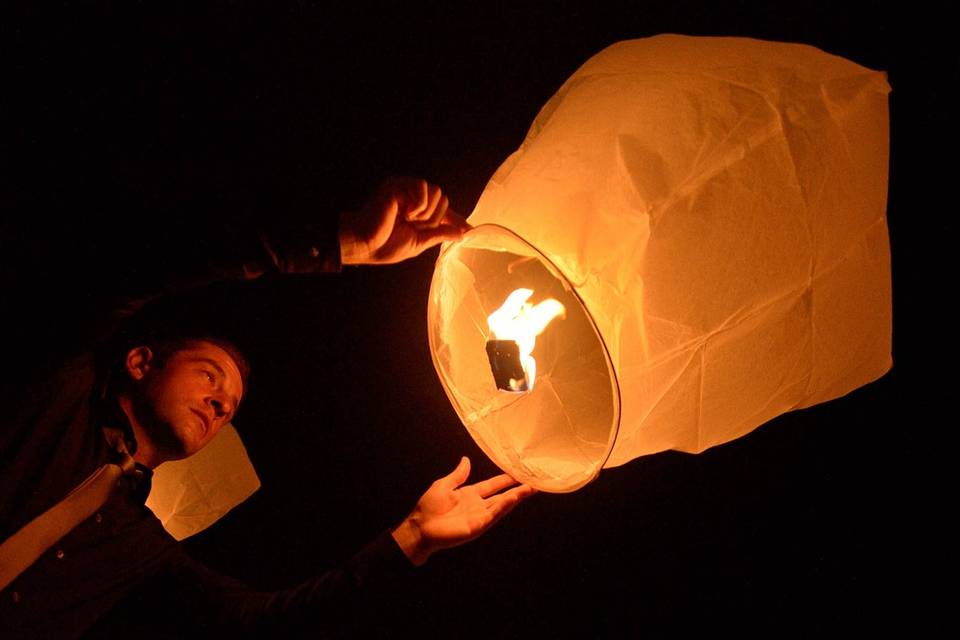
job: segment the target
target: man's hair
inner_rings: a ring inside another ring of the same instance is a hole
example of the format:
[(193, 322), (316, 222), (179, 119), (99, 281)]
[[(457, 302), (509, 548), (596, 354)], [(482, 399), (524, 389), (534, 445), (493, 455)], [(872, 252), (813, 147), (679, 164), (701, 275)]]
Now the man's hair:
[(191, 348), (195, 343), (202, 342), (211, 343), (226, 352), (237, 365), (245, 393), (248, 388), (251, 366), (241, 349), (231, 339), (210, 328), (217, 324), (217, 316), (199, 312), (195, 305), (150, 304), (128, 319), (100, 350), (100, 370), (106, 373), (110, 386), (117, 390), (127, 387), (128, 383), (125, 367), (126, 357), (131, 349), (144, 345), (152, 351), (155, 363), (162, 367), (170, 357), (178, 352)]
[(246, 390), (251, 368), (249, 362), (241, 351), (235, 344), (224, 338), (205, 335), (191, 336), (156, 337), (137, 345), (131, 345), (130, 349), (136, 346), (148, 346), (151, 350), (156, 364), (162, 367), (170, 357), (178, 352), (189, 349), (197, 342), (211, 343), (226, 352), (236, 364), (241, 376), (244, 391)]
[(235, 363), (240, 374), (244, 394), (248, 389), (251, 366), (241, 350), (232, 342), (222, 337), (190, 332), (180, 335), (158, 333), (128, 336), (123, 340), (116, 342), (109, 351), (108, 360), (105, 364), (117, 389), (122, 389), (127, 385), (126, 366), (126, 357), (130, 350), (142, 346), (148, 347), (153, 355), (153, 363), (162, 368), (169, 358), (179, 352), (192, 348), (196, 343), (205, 342), (215, 345), (227, 353)]

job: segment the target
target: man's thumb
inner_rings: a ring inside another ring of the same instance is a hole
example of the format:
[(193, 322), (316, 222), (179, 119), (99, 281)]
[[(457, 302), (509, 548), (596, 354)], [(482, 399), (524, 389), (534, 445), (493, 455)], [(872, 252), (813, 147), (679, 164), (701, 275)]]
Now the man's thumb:
[(453, 225), (446, 224), (433, 228), (429, 228), (418, 230), (418, 251), (423, 251), (443, 242), (459, 240), (463, 238), (463, 229)]
[(452, 490), (463, 484), (469, 476), (471, 467), (469, 457), (463, 456), (455, 469), (448, 475), (442, 478), (443, 485)]

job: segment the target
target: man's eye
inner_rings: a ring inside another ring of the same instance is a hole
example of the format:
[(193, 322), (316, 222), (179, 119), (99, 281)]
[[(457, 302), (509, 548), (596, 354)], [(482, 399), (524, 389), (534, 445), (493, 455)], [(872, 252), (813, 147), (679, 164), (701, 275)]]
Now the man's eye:
[(208, 371), (203, 371), (203, 375), (207, 378), (208, 381), (212, 383), (215, 381), (215, 376), (214, 378), (213, 374)]

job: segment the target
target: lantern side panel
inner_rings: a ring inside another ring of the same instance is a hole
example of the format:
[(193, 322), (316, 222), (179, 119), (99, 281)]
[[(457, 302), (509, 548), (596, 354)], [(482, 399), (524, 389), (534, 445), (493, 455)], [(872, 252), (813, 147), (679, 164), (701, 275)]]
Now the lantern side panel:
[(668, 449), (697, 452), (741, 436), (783, 412), (836, 398), (883, 375), (891, 367), (890, 255), (885, 213), (889, 138), (886, 76), (809, 46), (744, 39), (660, 36), (615, 44), (587, 61), (542, 109), (520, 148), (494, 174), (469, 221), (474, 224), (494, 223), (509, 228), (545, 255), (575, 288), (595, 323), (615, 370), (622, 397), (619, 434), (607, 466)]

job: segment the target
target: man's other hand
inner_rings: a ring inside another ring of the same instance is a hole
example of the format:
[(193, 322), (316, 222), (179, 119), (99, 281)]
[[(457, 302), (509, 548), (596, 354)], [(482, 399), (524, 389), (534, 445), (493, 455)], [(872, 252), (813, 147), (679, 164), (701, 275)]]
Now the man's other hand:
[(450, 208), (448, 199), (437, 186), (416, 178), (391, 178), (384, 182), (358, 212), (341, 214), (339, 235), (342, 264), (387, 264), (399, 262), (418, 255), (427, 249), (444, 241), (459, 240), (470, 225)]
[(533, 487), (521, 484), (505, 473), (472, 485), (462, 486), (470, 474), (470, 460), (464, 456), (452, 473), (435, 481), (419, 500), (412, 513), (392, 532), (395, 540), (413, 564), (419, 566), (426, 562), (430, 555), (436, 551), (465, 543), (479, 536), (508, 513), (523, 500), (537, 492)]

